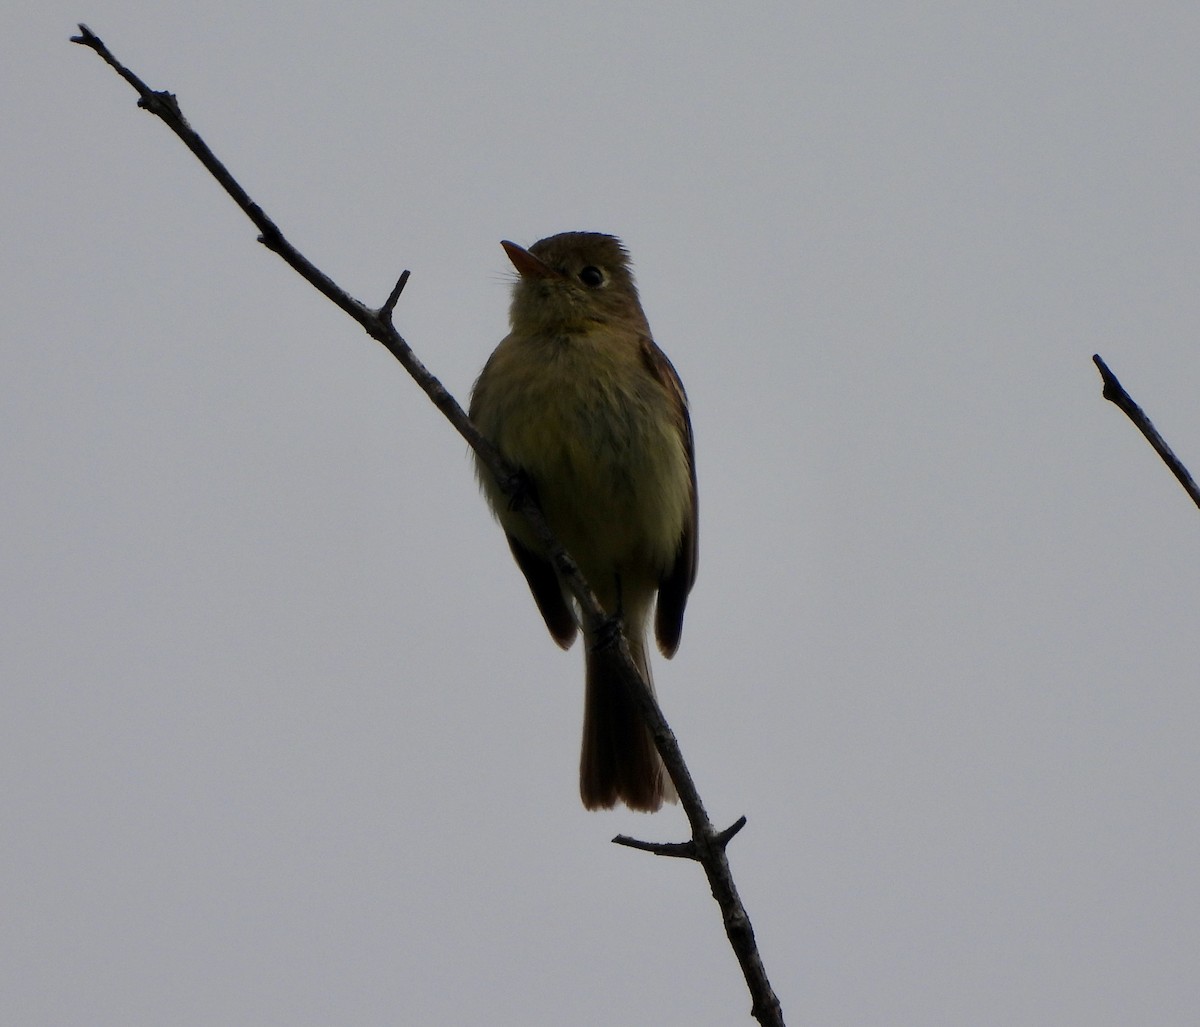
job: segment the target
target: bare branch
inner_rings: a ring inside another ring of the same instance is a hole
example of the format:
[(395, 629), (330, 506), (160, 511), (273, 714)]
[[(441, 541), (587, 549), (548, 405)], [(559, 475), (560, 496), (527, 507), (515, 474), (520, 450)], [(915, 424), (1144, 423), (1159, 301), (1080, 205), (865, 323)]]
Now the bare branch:
[[(179, 137), (258, 228), (259, 240), (391, 352), (484, 462), (514, 506), (526, 516), (591, 626), (599, 629), (608, 619), (574, 561), (554, 538), (529, 490), (520, 487), (520, 478), (476, 428), (444, 386), (424, 366), (392, 324), (392, 314), (410, 274), (404, 271), (382, 306), (375, 310), (350, 295), (295, 249), (265, 212), (255, 203), (185, 119), (175, 96), (167, 91), (155, 91), (117, 61), (99, 38), (83, 24), (72, 42), (91, 48), (139, 93), (138, 105), (161, 119)], [(718, 835), (709, 819), (676, 741), (653, 694), (636, 670), (624, 634), (598, 631), (593, 633), (613, 638), (599, 650), (603, 658), (615, 661), (615, 668), (640, 707), (679, 796), (693, 832), (690, 842), (654, 847), (654, 843), (622, 843), (664, 854), (686, 855), (702, 863), (723, 916), (726, 932), (743, 971), (752, 999), (752, 1014), (761, 1024), (779, 1027), (784, 1023), (780, 1004), (771, 987), (755, 944), (752, 926), (735, 888), (725, 851), (727, 843), (745, 823), (745, 817)]]
[(1092, 357), (1101, 375), (1103, 383), (1102, 396), (1120, 408), (1144, 435), (1172, 472), (1196, 505), (1200, 508), (1200, 491), (1186, 467), (1179, 460), (1140, 407), (1130, 396), (1100, 356), (1096, 354)]

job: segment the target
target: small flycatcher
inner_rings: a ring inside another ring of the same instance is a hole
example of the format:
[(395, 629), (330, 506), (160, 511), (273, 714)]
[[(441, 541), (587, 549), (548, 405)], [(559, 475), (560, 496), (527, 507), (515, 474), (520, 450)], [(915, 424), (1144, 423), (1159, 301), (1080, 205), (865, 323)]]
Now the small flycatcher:
[[(512, 330), (491, 355), (474, 387), (469, 414), (480, 430), (528, 481), (554, 535), (574, 558), (607, 614), (621, 617), (634, 660), (645, 681), (653, 686), (645, 644), (652, 606), (658, 648), (669, 658), (678, 648), (687, 598), (696, 576), (698, 531), (693, 439), (686, 395), (677, 373), (653, 340), (633, 281), (628, 254), (618, 239), (600, 233), (570, 232), (546, 238), (526, 249), (507, 241), (501, 243), (518, 273), (510, 313)], [(588, 809), (611, 808), (619, 801), (636, 810), (652, 811), (676, 797), (647, 728), (619, 679), (591, 654), (593, 641), (585, 630), (586, 688), (580, 779), (581, 800)], [(512, 510), (486, 468), (477, 463), (478, 477), (552, 637), (562, 648), (570, 647), (577, 633), (578, 617), (552, 566), (520, 514)]]

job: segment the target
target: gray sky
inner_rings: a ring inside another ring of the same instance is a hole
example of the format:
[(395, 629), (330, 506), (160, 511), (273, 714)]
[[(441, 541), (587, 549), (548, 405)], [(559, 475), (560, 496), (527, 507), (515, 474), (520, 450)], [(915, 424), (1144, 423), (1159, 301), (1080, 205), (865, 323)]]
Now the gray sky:
[(1194, 471), (1199, 471), (1200, 8), (1193, 4), (1032, 3), (731, 5), (346, 3), (50, 3), (2, 14), (3, 86), (0, 576), (0, 1009), (19, 1024), (726, 1024), (748, 1022), (749, 1001), (699, 869), (611, 846), (614, 833), (682, 839), (683, 815), (586, 814), (576, 796), (583, 657), (553, 646), (476, 488), (465, 446), (383, 350), (271, 255), (206, 172), (94, 54), (66, 43), (82, 18), (150, 85), (176, 92), (189, 119), (303, 251), (358, 297), (378, 305), (405, 266), (414, 272), (396, 321), (424, 361), (461, 400), (506, 325), (508, 263), (497, 243), (582, 228), (620, 234), (634, 255), (646, 313), (692, 396), (701, 496), (701, 568), (678, 657), (654, 665), (660, 694), (715, 821), (750, 818), (730, 856), (788, 1022), (827, 1025), (1191, 1024), (1200, 1005), (1199, 513), (1122, 414), (1102, 400), (1090, 354), (1099, 350)]

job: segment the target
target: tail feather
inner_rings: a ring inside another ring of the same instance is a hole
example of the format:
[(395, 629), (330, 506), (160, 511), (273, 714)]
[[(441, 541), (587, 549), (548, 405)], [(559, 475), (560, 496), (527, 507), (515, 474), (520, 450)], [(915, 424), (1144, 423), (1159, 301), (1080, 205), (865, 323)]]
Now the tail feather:
[[(586, 656), (586, 690), (579, 790), (586, 809), (612, 808), (619, 801), (634, 810), (650, 812), (659, 809), (664, 801), (676, 802), (676, 794), (655, 747), (651, 733), (645, 725), (635, 703), (620, 680), (612, 661), (592, 653), (589, 646)], [(648, 684), (653, 687), (644, 641), (640, 636), (628, 638), (635, 664)]]

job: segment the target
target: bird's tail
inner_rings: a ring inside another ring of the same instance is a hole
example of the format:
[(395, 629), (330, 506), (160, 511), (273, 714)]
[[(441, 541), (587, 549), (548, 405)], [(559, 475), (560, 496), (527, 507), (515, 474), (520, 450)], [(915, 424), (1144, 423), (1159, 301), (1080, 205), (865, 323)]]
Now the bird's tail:
[[(676, 794), (655, 747), (652, 736), (621, 680), (610, 655), (593, 653), (590, 639), (586, 639), (586, 689), (580, 775), (580, 792), (584, 806), (589, 809), (611, 808), (619, 801), (634, 810), (651, 812), (659, 809), (664, 801), (676, 802)], [(644, 617), (630, 620), (627, 637), (635, 665), (653, 691), (643, 627), (633, 625), (646, 622)]]

